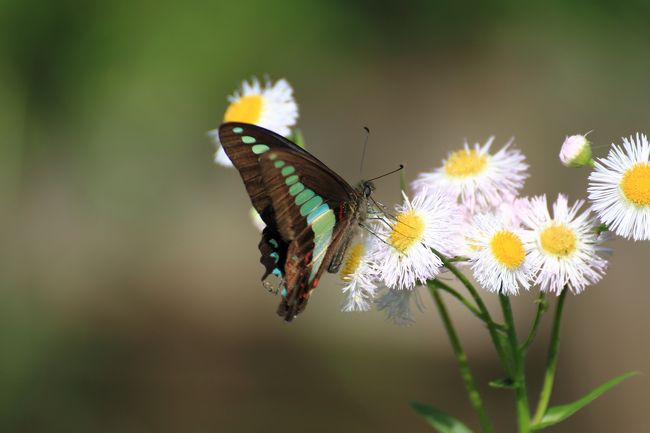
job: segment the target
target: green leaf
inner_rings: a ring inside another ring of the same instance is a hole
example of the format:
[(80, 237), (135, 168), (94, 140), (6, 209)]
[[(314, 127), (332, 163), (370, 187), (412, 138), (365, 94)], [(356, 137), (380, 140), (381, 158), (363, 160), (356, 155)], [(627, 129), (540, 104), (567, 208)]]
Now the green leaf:
[(413, 409), (421, 416), (425, 419), (427, 423), (436, 429), (439, 433), (473, 433), (470, 429), (462, 423), (448, 414), (440, 410), (420, 402), (413, 401), (409, 403)]
[(506, 389), (510, 389), (514, 388), (514, 381), (512, 378), (506, 377), (504, 378), (500, 378), (489, 382), (489, 386), (494, 387), (492, 388)]
[(626, 373), (611, 380), (593, 389), (583, 397), (571, 403), (550, 407), (537, 425), (531, 426), (535, 430), (539, 430), (561, 422), (585, 406), (590, 403), (610, 389), (627, 379), (639, 373), (635, 371)]

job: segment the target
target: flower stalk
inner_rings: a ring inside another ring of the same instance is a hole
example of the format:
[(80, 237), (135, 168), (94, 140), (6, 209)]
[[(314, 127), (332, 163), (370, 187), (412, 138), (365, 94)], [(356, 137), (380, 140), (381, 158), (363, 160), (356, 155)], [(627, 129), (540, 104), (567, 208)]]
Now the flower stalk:
[(559, 351), (561, 322), (565, 300), (569, 288), (565, 286), (558, 298), (553, 320), (553, 324), (547, 359), (547, 366), (545, 372), (544, 379), (539, 401), (537, 407), (533, 420), (533, 425), (538, 424), (546, 412), (550, 399), (553, 387)]
[(432, 295), (444, 326), (457, 361), (466, 390), (471, 404), (479, 419), (483, 432), (488, 433), (493, 433), (492, 423), (487, 414), (469, 366), (468, 359), (466, 354), (463, 349), (453, 324), (443, 300), (440, 295), (438, 286), (435, 284), (430, 284), (429, 289)]
[(507, 329), (508, 339), (513, 357), (513, 376), (517, 414), (519, 429), (519, 433), (530, 433), (530, 412), (526, 388), (524, 361), (523, 355), (519, 348), (513, 314), (509, 297), (503, 294), (499, 294), (499, 298)]
[(538, 332), (539, 326), (541, 322), (541, 318), (548, 308), (547, 302), (545, 298), (545, 292), (540, 292), (538, 297), (536, 301), (537, 305), (537, 308), (533, 323), (526, 339), (520, 346), (519, 350), (524, 357), (529, 347), (532, 343)]
[[(438, 288), (448, 293), (462, 303), (473, 315), (487, 324), (489, 319), (485, 317), (481, 311), (476, 307), (465, 297), (456, 290), (447, 284), (438, 279), (427, 281), (427, 285), (431, 288)], [(494, 324), (501, 327), (502, 325)]]
[(503, 347), (502, 342), (498, 334), (500, 330), (499, 326), (494, 321), (487, 307), (476, 289), (466, 276), (454, 265), (450, 262), (448, 258), (436, 251), (435, 252), (440, 258), (444, 266), (463, 284), (475, 301), (479, 310), (484, 318), (492, 341), (502, 365), (507, 374), (510, 374), (510, 367), (507, 356)]

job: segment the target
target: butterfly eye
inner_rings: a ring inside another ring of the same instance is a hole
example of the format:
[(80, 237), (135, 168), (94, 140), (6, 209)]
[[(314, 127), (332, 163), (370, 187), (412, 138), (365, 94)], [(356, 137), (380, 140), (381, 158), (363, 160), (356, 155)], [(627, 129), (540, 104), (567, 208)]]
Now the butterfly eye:
[(366, 198), (371, 196), (371, 195), (374, 190), (374, 186), (370, 183), (368, 182), (364, 184), (364, 186), (363, 193)]

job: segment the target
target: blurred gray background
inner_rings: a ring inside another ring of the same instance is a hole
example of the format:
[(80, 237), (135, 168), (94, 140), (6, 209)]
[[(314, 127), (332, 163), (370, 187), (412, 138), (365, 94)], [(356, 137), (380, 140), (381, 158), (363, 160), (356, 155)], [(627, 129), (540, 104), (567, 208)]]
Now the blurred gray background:
[[(404, 162), (409, 177), (438, 165), (451, 149), (495, 135), (500, 146), (513, 135), (532, 167), (525, 194), (568, 192), (571, 199), (585, 198), (587, 171), (563, 169), (556, 156), (565, 135), (592, 130), (596, 156), (604, 156), (610, 143), (637, 131), (648, 132), (650, 89), (650, 5), (645, 1), (548, 1), (536, 5), (508, 0), (394, 3), (387, 9), (372, 1), (274, 1), (200, 2), (9, 0), (0, 2), (0, 391), (0, 432), (134, 432), (431, 432), (406, 404), (412, 398), (439, 406), (476, 428), (446, 337), (429, 297), (422, 292), (427, 308), (411, 328), (394, 327), (378, 313), (346, 314), (339, 312), (342, 296), (334, 277), (324, 278), (305, 314), (288, 327), (275, 316), (276, 300), (259, 285), (258, 234), (246, 218), (250, 204), (236, 171), (215, 167), (206, 131), (219, 125), (229, 95), (251, 74), (290, 79), (302, 112), (299, 122), (311, 151), (353, 183), (357, 181), (364, 124), (372, 129), (365, 173), (376, 176)], [(568, 299), (554, 403), (568, 402), (611, 377), (629, 370), (650, 371), (648, 270), (649, 244), (617, 240), (608, 275), (602, 283)], [(643, 374), (618, 387), (549, 432), (648, 432), (649, 379)], [(501, 373), (484, 328), (456, 305), (452, 310), (499, 431), (514, 431), (515, 416), (511, 394), (484, 386)], [(543, 370), (549, 322), (548, 317), (528, 360), (532, 401), (536, 401)], [(516, 313), (523, 335), (532, 317), (534, 292), (516, 298)], [(398, 182), (395, 176), (378, 182), (378, 198), (389, 203), (398, 200)]]

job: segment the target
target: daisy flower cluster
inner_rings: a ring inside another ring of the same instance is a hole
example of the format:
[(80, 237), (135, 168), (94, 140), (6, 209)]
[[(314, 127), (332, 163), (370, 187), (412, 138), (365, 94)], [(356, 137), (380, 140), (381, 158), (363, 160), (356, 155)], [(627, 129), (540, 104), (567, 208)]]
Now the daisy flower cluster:
[[(551, 204), (546, 195), (528, 197), (519, 195), (528, 176), (525, 158), (511, 140), (498, 150), (489, 152), (495, 140), (491, 137), (484, 145), (464, 146), (444, 159), (440, 167), (419, 175), (412, 185), (412, 199), (404, 192), (403, 202), (390, 211), (374, 210), (382, 216), (368, 228), (373, 236), (366, 236), (363, 255), (359, 258), (357, 250), (345, 273), (356, 277), (343, 287), (348, 297), (343, 311), (366, 311), (374, 305), (396, 323), (413, 322), (412, 305), (420, 305), (413, 289), (437, 278), (446, 269), (445, 260), (452, 260), (469, 270), (480, 287), (488, 292), (510, 295), (535, 288), (544, 293), (560, 294), (565, 290), (577, 294), (602, 279), (608, 264), (603, 243), (608, 238), (602, 232), (602, 223), (610, 224), (612, 229), (640, 237), (648, 235), (650, 217), (650, 190), (647, 140), (641, 136), (635, 149), (627, 139), (625, 151), (616, 147), (613, 153), (616, 162), (596, 162), (592, 182), (598, 180), (598, 187), (590, 187), (591, 207), (583, 199), (571, 203), (565, 194), (559, 194)], [(591, 148), (585, 136), (567, 137), (561, 153), (561, 162), (570, 167), (589, 164)], [(609, 182), (615, 169), (619, 179), (614, 186)]]
[[(370, 309), (370, 295), (377, 295), (374, 304), (396, 322), (409, 323), (412, 317), (408, 300), (414, 295), (404, 294), (438, 276), (444, 268), (442, 257), (459, 258), (459, 263), (468, 265), (477, 284), (486, 291), (510, 295), (534, 288), (559, 295), (565, 289), (577, 294), (603, 279), (608, 263), (606, 257), (609, 249), (603, 246), (609, 232), (634, 240), (650, 240), (650, 145), (645, 135), (640, 134), (623, 139), (623, 146), (613, 145), (607, 157), (593, 161), (590, 141), (583, 135), (567, 136), (560, 151), (560, 160), (567, 167), (592, 167), (588, 190), (589, 204), (584, 200), (571, 201), (562, 193), (550, 204), (546, 195), (532, 197), (518, 196), (528, 175), (524, 155), (509, 142), (495, 152), (489, 152), (495, 139), (491, 138), (483, 145), (464, 146), (444, 159), (440, 167), (419, 175), (412, 185), (413, 199), (404, 194), (404, 202), (382, 216), (370, 229), (375, 236), (368, 237), (365, 256), (358, 262), (365, 264), (364, 304), (346, 303), (345, 311)], [(345, 285), (344, 292), (352, 297), (358, 296), (356, 286)]]
[[(403, 201), (391, 210), (369, 207), (369, 215), (375, 215), (364, 240), (351, 249), (341, 275), (347, 297), (343, 311), (365, 311), (375, 307), (396, 324), (408, 325), (414, 322), (413, 306), (423, 310), (417, 287), (428, 286), (452, 346), (471, 402), (484, 432), (494, 432), (441, 292), (445, 292), (459, 301), (486, 325), (508, 382), (492, 381), (490, 385), (514, 390), (519, 432), (535, 431), (560, 422), (581, 407), (595, 398), (594, 391), (572, 404), (549, 407), (558, 357), (561, 318), (568, 293), (579, 294), (602, 279), (608, 266), (609, 249), (603, 245), (611, 233), (636, 240), (650, 240), (650, 145), (645, 134), (623, 139), (622, 147), (614, 144), (606, 157), (593, 161), (591, 144), (584, 134), (567, 137), (560, 151), (560, 162), (567, 167), (590, 167), (588, 200), (570, 201), (564, 193), (550, 199), (545, 195), (529, 197), (519, 195), (528, 176), (524, 155), (510, 143), (491, 153), (492, 137), (483, 145), (467, 146), (449, 154), (440, 167), (419, 175), (411, 185), (412, 195), (403, 190)], [(531, 412), (527, 393), (525, 359), (528, 348), (537, 335), (541, 318), (548, 307), (547, 294), (557, 295), (543, 383), (535, 412)], [(509, 296), (531, 290), (538, 290), (536, 313), (526, 340), (519, 340)], [(498, 296), (504, 323), (498, 323), (483, 301), (480, 289)], [(445, 281), (445, 270), (457, 278), (471, 296), (471, 301)], [(413, 408), (428, 421), (439, 410), (416, 403)], [(616, 377), (597, 388), (603, 392), (632, 376), (633, 372)], [(441, 432), (448, 426), (446, 422), (439, 424)], [(464, 274), (471, 272), (475, 284)]]

